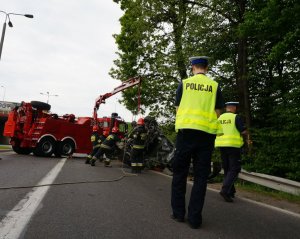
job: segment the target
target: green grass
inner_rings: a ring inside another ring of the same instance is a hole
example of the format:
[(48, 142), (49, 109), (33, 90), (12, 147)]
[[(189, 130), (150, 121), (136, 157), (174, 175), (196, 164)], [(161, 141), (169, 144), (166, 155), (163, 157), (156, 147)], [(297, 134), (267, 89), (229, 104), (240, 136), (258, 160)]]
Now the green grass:
[(0, 145), (0, 150), (4, 150), (11, 149), (11, 146), (9, 145)]
[(279, 191), (269, 188), (253, 183), (238, 179), (235, 185), (237, 189), (247, 190), (246, 191), (258, 193), (266, 196), (270, 196), (276, 199), (281, 200), (286, 200), (293, 203), (299, 203), (300, 205), (300, 195), (295, 195), (284, 192)]

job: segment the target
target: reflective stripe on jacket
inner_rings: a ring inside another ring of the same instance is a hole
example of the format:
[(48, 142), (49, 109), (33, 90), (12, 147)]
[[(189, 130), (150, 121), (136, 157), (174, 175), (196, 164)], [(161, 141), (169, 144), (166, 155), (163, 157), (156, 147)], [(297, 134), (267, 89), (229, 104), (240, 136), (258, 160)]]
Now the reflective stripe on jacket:
[(144, 149), (145, 147), (145, 145), (133, 145), (133, 148), (136, 149)]
[(203, 131), (212, 134), (222, 134), (222, 127), (217, 119), (217, 115), (215, 111), (216, 99), (217, 93), (218, 83), (212, 80), (206, 76), (202, 74), (198, 74), (183, 81), (183, 90), (181, 100), (176, 115), (175, 128), (177, 132), (180, 129), (194, 129)]
[(100, 146), (101, 148), (110, 149), (111, 150), (113, 148), (109, 146), (104, 144), (101, 144)]
[(233, 147), (238, 148), (242, 147), (244, 143), (242, 137), (240, 133), (236, 127), (235, 122), (236, 114), (228, 112), (223, 114), (219, 117), (219, 121), (221, 124), (223, 129), (223, 133), (225, 133), (221, 136), (217, 136), (215, 142), (215, 147)]

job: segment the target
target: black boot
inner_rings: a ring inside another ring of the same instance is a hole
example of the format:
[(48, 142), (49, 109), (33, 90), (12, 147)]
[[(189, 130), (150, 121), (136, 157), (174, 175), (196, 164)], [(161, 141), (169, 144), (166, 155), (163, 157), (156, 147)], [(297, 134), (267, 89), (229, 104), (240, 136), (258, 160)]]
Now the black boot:
[(112, 167), (110, 163), (110, 160), (105, 160), (105, 167)]
[(96, 159), (95, 161), (95, 159), (91, 159), (91, 164), (90, 162), (91, 166), (95, 166)]
[(233, 200), (230, 196), (225, 193), (221, 191), (220, 194), (224, 199), (226, 202), (233, 202)]
[(85, 164), (90, 164), (90, 158), (87, 158), (85, 162)]

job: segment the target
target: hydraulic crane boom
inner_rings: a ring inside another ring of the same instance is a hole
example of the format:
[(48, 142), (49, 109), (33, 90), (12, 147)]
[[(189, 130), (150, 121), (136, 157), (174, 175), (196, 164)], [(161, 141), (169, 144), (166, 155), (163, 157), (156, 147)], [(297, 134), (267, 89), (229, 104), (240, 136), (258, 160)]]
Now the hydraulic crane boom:
[(105, 100), (110, 97), (114, 95), (119, 92), (131, 87), (132, 87), (141, 83), (141, 78), (139, 77), (137, 78), (130, 78), (129, 80), (122, 82), (123, 83), (119, 86), (113, 89), (114, 90), (110, 92), (103, 95), (101, 95), (96, 99), (94, 109), (93, 117), (96, 123), (97, 117), (97, 112), (99, 108), (100, 104), (106, 103), (105, 102)]

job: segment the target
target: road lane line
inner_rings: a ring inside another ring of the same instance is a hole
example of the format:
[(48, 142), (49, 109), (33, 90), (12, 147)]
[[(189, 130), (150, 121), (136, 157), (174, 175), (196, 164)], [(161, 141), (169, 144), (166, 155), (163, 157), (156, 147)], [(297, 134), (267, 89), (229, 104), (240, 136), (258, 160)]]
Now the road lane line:
[[(41, 187), (35, 188), (31, 191), (11, 210), (0, 223), (0, 239), (15, 239), (19, 238), (24, 229), (34, 214), (50, 187), (51, 186)], [(50, 171), (48, 173), (37, 185), (52, 184), (63, 167), (67, 159), (65, 158), (58, 162), (54, 168)]]

